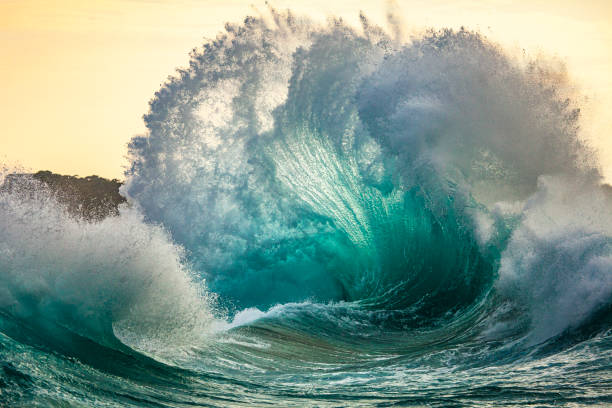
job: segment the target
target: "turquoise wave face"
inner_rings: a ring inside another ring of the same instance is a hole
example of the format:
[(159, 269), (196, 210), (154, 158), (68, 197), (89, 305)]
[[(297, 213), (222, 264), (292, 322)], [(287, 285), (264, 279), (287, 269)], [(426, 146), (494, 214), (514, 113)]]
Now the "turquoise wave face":
[(571, 86), (545, 61), (516, 61), (480, 35), (465, 30), (428, 32), (404, 44), (363, 19), (360, 30), (336, 21), (323, 25), (272, 10), (271, 22), (250, 17), (192, 54), (190, 63), (156, 93), (145, 119), (148, 131), (128, 145), (131, 163), (123, 190), (130, 203), (119, 215), (94, 223), (74, 219), (35, 181), (26, 179), (0, 190), (0, 404), (35, 406), (373, 406), (465, 406), (585, 404), (608, 404), (611, 347), (612, 253), (612, 197), (608, 186), (602, 185), (597, 162), (579, 134), (579, 111), (570, 97)]
[(509, 235), (521, 212), (499, 210), (525, 200), (537, 190), (538, 176), (552, 174), (587, 180), (594, 171), (591, 164), (579, 160), (587, 154), (577, 138), (577, 111), (561, 97), (564, 86), (535, 63), (525, 69), (478, 35), (467, 31), (431, 33), (404, 46), (368, 25), (362, 33), (340, 24), (320, 28), (292, 19), (273, 29), (256, 20), (248, 20), (244, 26), (230, 28), (228, 35), (193, 55), (191, 67), (159, 91), (147, 116), (148, 136), (134, 138), (131, 144), (132, 165), (125, 190), (139, 204), (150, 221), (162, 223), (176, 241), (187, 249), (189, 260), (221, 300), (239, 309), (246, 307), (266, 308), (281, 303), (306, 301), (358, 301), (367, 306), (403, 310), (415, 307), (433, 318), (473, 304), (491, 289)]

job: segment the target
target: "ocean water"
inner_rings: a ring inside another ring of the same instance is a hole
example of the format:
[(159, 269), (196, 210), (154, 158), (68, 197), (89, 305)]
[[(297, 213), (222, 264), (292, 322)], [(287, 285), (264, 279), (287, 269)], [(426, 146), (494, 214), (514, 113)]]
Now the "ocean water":
[(583, 140), (575, 88), (555, 65), (543, 60), (519, 60), (479, 34), (464, 30), (429, 31), (404, 43), (362, 17), (362, 27), (354, 28), (336, 19), (320, 25), (302, 17), (272, 10), (268, 18), (248, 18), (193, 52), (188, 67), (181, 69), (155, 94), (145, 118), (147, 133), (131, 140), (124, 193), (130, 200), (118, 215), (95, 223), (73, 218), (36, 180), (21, 179), (17, 187), (0, 192), (0, 406), (31, 407), (355, 406), (458, 407), (612, 406), (612, 190), (603, 184), (596, 153)]

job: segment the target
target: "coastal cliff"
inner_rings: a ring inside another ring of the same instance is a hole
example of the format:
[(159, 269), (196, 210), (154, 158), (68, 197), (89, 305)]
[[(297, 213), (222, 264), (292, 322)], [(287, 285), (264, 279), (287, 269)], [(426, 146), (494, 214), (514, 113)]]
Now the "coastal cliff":
[(12, 174), (7, 176), (1, 189), (21, 188), (25, 185), (24, 181), (33, 179), (43, 184), (60, 204), (65, 205), (68, 212), (73, 215), (86, 220), (93, 221), (100, 220), (109, 216), (119, 215), (118, 207), (127, 200), (118, 192), (122, 182), (116, 179), (111, 180), (94, 175), (85, 177), (70, 176), (57, 174), (50, 171), (40, 171), (33, 174)]

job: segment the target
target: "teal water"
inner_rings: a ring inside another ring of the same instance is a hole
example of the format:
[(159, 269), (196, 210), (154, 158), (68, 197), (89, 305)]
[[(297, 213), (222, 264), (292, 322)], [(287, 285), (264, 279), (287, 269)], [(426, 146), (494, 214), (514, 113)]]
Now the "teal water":
[(119, 215), (95, 223), (73, 218), (37, 181), (25, 179), (0, 194), (0, 405), (26, 407), (351, 406), (485, 407), (490, 406), (609, 406), (612, 402), (612, 194), (602, 181), (595, 153), (584, 143), (572, 86), (547, 61), (517, 61), (481, 35), (464, 30), (429, 32), (404, 43), (363, 19), (359, 30), (336, 20), (320, 26), (305, 18), (272, 10), (270, 18), (249, 18), (192, 53), (190, 63), (156, 93), (145, 119), (147, 134), (132, 138), (123, 193), (130, 199)]

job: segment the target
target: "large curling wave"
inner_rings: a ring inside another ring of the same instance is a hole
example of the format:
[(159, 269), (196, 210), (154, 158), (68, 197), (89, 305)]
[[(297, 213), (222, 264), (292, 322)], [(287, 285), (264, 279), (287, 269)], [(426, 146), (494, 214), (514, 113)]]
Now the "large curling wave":
[(291, 14), (274, 12), (272, 22), (250, 17), (241, 25), (226, 25), (227, 32), (193, 53), (190, 64), (157, 93), (145, 118), (148, 132), (130, 142), (131, 167), (124, 190), (151, 222), (163, 224), (222, 301), (237, 308), (256, 307), (261, 309), (288, 302), (354, 302), (365, 309), (390, 311), (401, 327), (427, 324), (483, 304), (523, 309), (526, 325), (535, 325), (540, 340), (583, 322), (609, 303), (612, 292), (610, 194), (602, 186), (595, 156), (579, 136), (579, 112), (564, 74), (546, 61), (517, 61), (479, 34), (463, 30), (430, 31), (403, 44), (363, 18), (361, 29), (350, 28), (339, 20), (320, 26)]

